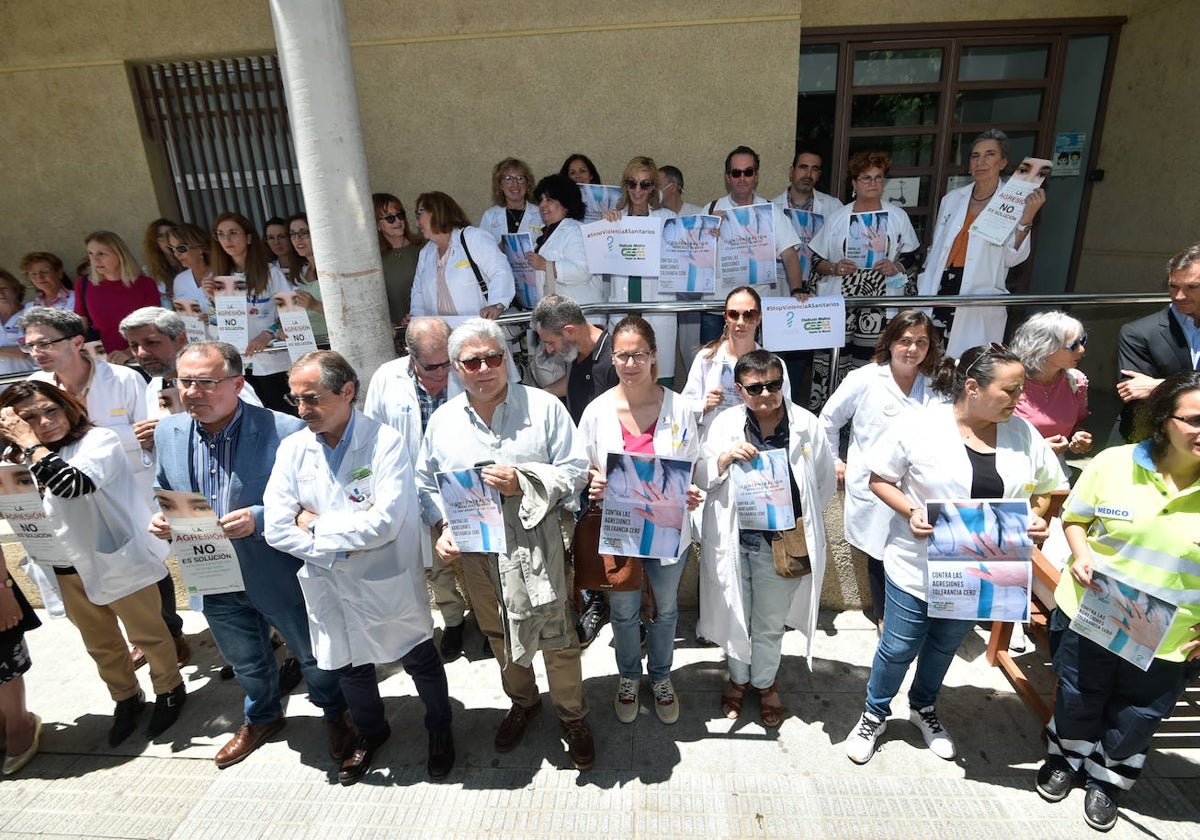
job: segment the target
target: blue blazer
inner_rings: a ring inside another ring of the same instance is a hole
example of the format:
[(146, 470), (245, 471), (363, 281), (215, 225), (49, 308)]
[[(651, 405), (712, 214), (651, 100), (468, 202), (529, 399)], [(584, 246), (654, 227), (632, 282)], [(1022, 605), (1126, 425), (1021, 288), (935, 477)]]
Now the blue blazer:
[[(263, 495), (275, 461), (276, 452), (282, 439), (306, 426), (297, 418), (242, 402), (241, 424), (233, 453), (233, 471), (230, 483), (229, 509), (251, 508), (255, 519), (255, 533), (248, 537), (231, 540), (239, 559), (248, 597), (255, 606), (266, 612), (303, 604), (303, 598), (295, 574), (302, 564), (299, 560), (268, 545), (263, 536)], [(155, 446), (157, 457), (157, 486), (166, 490), (200, 492), (200, 488), (193, 482), (191, 466), (194, 421), (185, 413), (164, 417), (155, 428)]]

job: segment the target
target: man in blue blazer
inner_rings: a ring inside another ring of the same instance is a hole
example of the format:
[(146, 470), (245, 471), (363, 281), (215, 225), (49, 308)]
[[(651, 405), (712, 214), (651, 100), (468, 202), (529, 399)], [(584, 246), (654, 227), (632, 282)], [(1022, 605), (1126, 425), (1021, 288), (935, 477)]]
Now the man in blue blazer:
[[(299, 419), (247, 404), (237, 397), (244, 384), (240, 354), (233, 346), (222, 342), (196, 342), (182, 349), (177, 361), (176, 379), (185, 413), (163, 418), (154, 431), (158, 486), (165, 490), (201, 493), (213, 508), (239, 559), (245, 591), (203, 596), (203, 611), (219, 649), (246, 693), (243, 725), (213, 759), (221, 769), (241, 761), (285, 725), (276, 663), (270, 640), (270, 627), (276, 627), (300, 663), (313, 703), (322, 709), (329, 732), (330, 755), (340, 762), (355, 746), (355, 733), (336, 674), (318, 669), (312, 650), (304, 600), (296, 575), (302, 562), (269, 546), (263, 538), (263, 495), (281, 439), (305, 426)], [(169, 540), (171, 526), (160, 512), (151, 521), (152, 533)]]

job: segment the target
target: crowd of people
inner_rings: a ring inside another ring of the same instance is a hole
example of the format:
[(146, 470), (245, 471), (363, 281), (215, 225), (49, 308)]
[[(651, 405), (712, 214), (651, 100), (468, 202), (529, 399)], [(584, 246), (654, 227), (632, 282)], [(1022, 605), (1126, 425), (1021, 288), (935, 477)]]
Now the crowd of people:
[[(462, 656), (466, 616), (474, 615), (511, 704), (494, 734), (496, 751), (513, 750), (543, 704), (532, 663), (540, 652), (571, 763), (586, 771), (597, 756), (583, 690), (581, 654), (611, 620), (616, 670), (612, 711), (624, 725), (637, 722), (644, 671), (658, 721), (673, 725), (686, 710), (672, 680), (681, 572), (699, 542), (700, 611), (696, 634), (724, 649), (727, 675), (715, 714), (739, 719), (750, 687), (764, 728), (779, 728), (787, 714), (778, 679), (785, 630), (804, 632), (810, 666), (829, 542), (823, 511), (844, 486), (845, 537), (866, 573), (879, 639), (860, 716), (844, 745), (852, 762), (870, 761), (913, 660), (909, 715), (933, 754), (953, 760), (958, 748), (936, 713), (940, 686), (974, 620), (946, 617), (930, 599), (931, 501), (962, 500), (961, 521), (985, 560), (1008, 558), (975, 503), (1008, 499), (1028, 504), (1021, 539), (1045, 540), (1051, 492), (1070, 487), (1068, 457), (1090, 452), (1085, 325), (1062, 311), (1039, 312), (1020, 324), (1005, 347), (1006, 311), (848, 309), (846, 369), (836, 372), (762, 347), (763, 296), (1002, 293), (1008, 269), (1030, 255), (1030, 228), (1046, 194), (1034, 189), (1009, 239), (998, 246), (970, 230), (1009, 165), (1006, 137), (989, 130), (970, 147), (970, 184), (945, 196), (922, 272), (918, 240), (903, 210), (881, 198), (891, 160), (881, 152), (853, 157), (849, 205), (815, 190), (822, 159), (802, 149), (789, 169), (789, 188), (774, 201), (779, 271), (767, 282), (700, 294), (724, 305), (698, 319), (666, 313), (588, 317), (580, 304), (658, 301), (657, 278), (590, 274), (583, 252), (581, 189), (601, 179), (583, 154), (540, 180), (515, 157), (492, 169), (493, 202), (476, 227), (451, 195), (427, 191), (416, 198), (414, 231), (399, 197), (381, 192), (372, 200), (397, 355), (364, 384), (341, 353), (322, 348), (290, 362), (276, 349), (282, 306), (302, 307), (323, 334), (324, 304), (306, 215), (270, 219), (261, 235), (245, 215), (223, 212), (208, 229), (158, 219), (147, 228), (141, 264), (118, 236), (101, 230), (85, 238), (90, 270), (71, 281), (59, 256), (33, 251), (20, 261), (36, 300), (16, 276), (0, 271), (3, 371), (30, 376), (0, 392), (0, 435), (11, 494), (38, 493), (55, 545), (25, 564), (49, 611), (75, 624), (115, 703), (109, 743), (130, 739), (147, 705), (134, 671), (148, 662), (155, 698), (145, 736), (155, 739), (175, 724), (188, 697), (179, 670), (191, 660), (165, 562), (187, 506), (212, 519), (235, 553), (236, 582), (193, 599), (246, 696), (241, 727), (214, 758), (220, 768), (243, 761), (285, 725), (272, 629), (284, 639), (328, 731), (330, 756), (343, 785), (362, 779), (391, 735), (375, 666), (400, 661), (424, 702), (430, 777), (445, 778), (456, 762), (446, 662)], [(1050, 634), (1059, 686), (1038, 793), (1055, 802), (1085, 784), (1085, 820), (1097, 830), (1112, 827), (1120, 793), (1136, 781), (1154, 730), (1197, 670), (1200, 657), (1200, 548), (1191, 540), (1200, 504), (1200, 243), (1169, 262), (1170, 307), (1122, 329), (1120, 395), (1132, 408), (1128, 445), (1107, 448), (1079, 476), (1061, 517), (1072, 559), (1060, 585)], [(638, 155), (622, 171), (620, 202), (603, 217), (715, 214), (758, 202), (759, 155), (742, 145), (725, 158), (727, 194), (703, 206), (683, 203), (683, 173)], [(38, 620), (10, 576), (0, 588), (0, 713), (7, 745), (3, 773), (15, 773), (37, 753), (42, 721), (26, 708), (22, 677), (31, 664), (23, 636)], [(1131, 591), (1126, 633), (1146, 644), (1159, 602), (1171, 607), (1146, 669), (1071, 629), (1082, 597), (1101, 588), (1096, 574)], [(517, 296), (503, 234), (529, 232), (541, 296), (530, 314), (530, 339), (544, 362), (532, 373), (513, 365), (513, 335), (496, 321)], [(245, 347), (194, 334), (215, 312), (217, 292), (247, 296)], [(847, 258), (847, 240), (859, 214), (887, 214), (888, 241), (866, 268)], [(601, 589), (574, 591), (571, 561), (603, 562)], [(811, 243), (801, 242), (784, 209), (821, 214), (825, 225)], [(999, 592), (1014, 585), (981, 561), (975, 575)], [(673, 391), (677, 358), (688, 368), (684, 389)], [(443, 626), (436, 645), (429, 590)]]

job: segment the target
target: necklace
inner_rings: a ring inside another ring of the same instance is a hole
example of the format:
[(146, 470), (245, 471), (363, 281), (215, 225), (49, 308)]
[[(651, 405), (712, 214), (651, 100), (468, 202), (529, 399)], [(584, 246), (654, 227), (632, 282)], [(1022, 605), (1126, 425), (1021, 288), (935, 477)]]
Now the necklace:
[(1028, 384), (1036, 384), (1040, 392), (1040, 400), (1043, 405), (1048, 405), (1050, 401), (1051, 391), (1054, 386), (1056, 380), (1048, 384), (1042, 383), (1031, 377), (1026, 379), (1026, 390), (1028, 393)]
[(998, 188), (998, 183), (997, 187), (993, 189), (993, 192), (984, 198), (979, 198), (975, 196), (974, 190), (972, 190), (971, 197), (973, 201), (985, 201), (990, 200), (991, 197), (994, 196)]

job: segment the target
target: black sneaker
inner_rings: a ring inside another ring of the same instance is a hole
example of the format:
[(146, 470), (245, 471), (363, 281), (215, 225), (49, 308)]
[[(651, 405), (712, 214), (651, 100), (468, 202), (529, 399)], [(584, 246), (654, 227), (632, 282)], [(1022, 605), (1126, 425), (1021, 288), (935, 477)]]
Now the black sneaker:
[(602, 595), (597, 595), (588, 605), (581, 615), (576, 627), (581, 649), (585, 649), (594, 641), (600, 630), (610, 620), (610, 609), (606, 598)]
[(1118, 808), (1116, 800), (1105, 791), (1096, 787), (1088, 787), (1084, 802), (1084, 820), (1092, 828), (1099, 831), (1107, 831), (1113, 828), (1117, 820), (1117, 812)]
[(117, 702), (114, 712), (113, 723), (109, 733), (109, 741), (110, 747), (116, 747), (130, 736), (136, 728), (138, 719), (144, 710), (145, 702), (144, 692), (139, 688), (136, 696)]
[(186, 692), (185, 685), (181, 682), (179, 686), (168, 693), (157, 695), (153, 712), (147, 731), (148, 737), (154, 738), (163, 733), (176, 722), (186, 701)]
[(1036, 782), (1036, 790), (1042, 798), (1049, 802), (1059, 802), (1066, 798), (1069, 794), (1074, 782), (1074, 775), (1067, 763), (1060, 756), (1052, 756), (1047, 758), (1037, 773)]
[(444, 628), (441, 639), (440, 650), (444, 662), (450, 662), (459, 658), (463, 652), (464, 622), (457, 625)]

